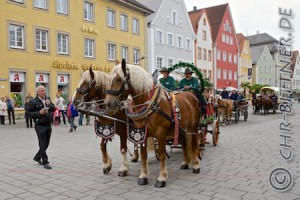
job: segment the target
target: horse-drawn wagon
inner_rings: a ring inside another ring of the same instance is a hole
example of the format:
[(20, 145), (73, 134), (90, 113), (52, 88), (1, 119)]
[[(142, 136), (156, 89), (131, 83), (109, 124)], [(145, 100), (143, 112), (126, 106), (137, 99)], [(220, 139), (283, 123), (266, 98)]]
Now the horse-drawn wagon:
[(280, 102), (277, 100), (279, 100), (278, 96), (279, 98), (278, 92), (279, 94), (279, 88), (277, 87), (264, 87), (260, 89), (260, 94), (253, 96), (252, 103), (253, 107), (253, 111), (254, 113), (268, 114), (271, 109), (272, 111), (272, 113), (275, 114)]

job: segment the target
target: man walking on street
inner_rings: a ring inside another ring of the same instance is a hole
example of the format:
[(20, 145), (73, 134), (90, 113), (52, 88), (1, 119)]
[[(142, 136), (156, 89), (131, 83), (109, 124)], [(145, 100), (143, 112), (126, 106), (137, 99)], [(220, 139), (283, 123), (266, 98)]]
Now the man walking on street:
[(46, 96), (46, 90), (44, 86), (39, 86), (36, 88), (36, 92), (37, 96), (33, 99), (29, 101), (25, 109), (26, 109), (26, 115), (33, 118), (35, 125), (35, 130), (37, 134), (39, 143), (39, 150), (35, 156), (34, 156), (33, 160), (44, 166), (45, 169), (49, 169), (53, 168), (49, 165), (48, 158), (46, 151), (49, 145), (52, 130), (51, 126), (52, 116), (51, 112), (55, 112), (55, 108), (53, 104), (48, 97), (47, 99)]

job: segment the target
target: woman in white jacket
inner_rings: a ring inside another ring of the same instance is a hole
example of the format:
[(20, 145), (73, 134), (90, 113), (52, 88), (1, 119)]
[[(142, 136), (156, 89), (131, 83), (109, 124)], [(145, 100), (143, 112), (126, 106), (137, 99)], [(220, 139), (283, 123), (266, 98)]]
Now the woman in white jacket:
[(5, 98), (3, 97), (1, 97), (0, 104), (0, 124), (3, 125), (5, 124), (5, 116), (7, 116), (7, 106), (5, 100)]

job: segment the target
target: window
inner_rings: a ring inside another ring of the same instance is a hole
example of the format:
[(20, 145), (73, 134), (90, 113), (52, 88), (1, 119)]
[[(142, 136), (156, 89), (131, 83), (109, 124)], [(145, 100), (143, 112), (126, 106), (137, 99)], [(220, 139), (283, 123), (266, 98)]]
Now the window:
[(234, 80), (237, 80), (237, 72), (235, 70), (234, 75)]
[(25, 47), (24, 42), (24, 26), (17, 25), (11, 24), (9, 26), (9, 38), (10, 36), (9, 43), (11, 48), (15, 48), (24, 49)]
[(174, 34), (168, 33), (167, 34), (167, 45), (170, 46), (174, 46)]
[(124, 31), (128, 31), (128, 19), (126, 15), (122, 14), (121, 13), (120, 20), (120, 27), (121, 25), (120, 29)]
[(163, 57), (157, 57), (157, 60), (156, 65), (158, 69), (161, 69), (163, 65)]
[(217, 79), (221, 79), (221, 69), (217, 69)]
[(225, 69), (223, 69), (223, 79), (226, 80), (227, 78), (227, 70)]
[(176, 11), (172, 11), (172, 24), (176, 25), (177, 23), (177, 15)]
[(220, 50), (217, 50), (217, 60), (220, 60), (221, 58), (221, 54)]
[(202, 57), (202, 48), (201, 47), (197, 47), (198, 52), (197, 55), (198, 59), (200, 59), (201, 61)]
[(233, 45), (233, 39), (234, 38), (230, 37), (230, 45)]
[(227, 56), (226, 51), (223, 51), (223, 61), (227, 61)]
[(211, 61), (211, 52), (212, 54), (211, 50), (208, 50), (208, 61)]
[(269, 84), (272, 85), (272, 79), (269, 79)]
[(228, 60), (231, 64), (232, 62), (232, 54), (230, 52), (228, 55)]
[(34, 7), (42, 9), (47, 9), (47, 1), (45, 0), (34, 0)]
[(115, 12), (112, 10), (108, 9), (107, 12), (107, 26), (111, 27), (115, 27)]
[(187, 50), (191, 50), (191, 40), (188, 38), (186, 38), (186, 48)]
[(24, 0), (10, 0), (10, 1), (19, 3), (23, 4), (24, 2)]
[(222, 33), (222, 42), (225, 42), (225, 35), (226, 34)]
[(226, 35), (226, 43), (229, 44), (229, 35)]
[(140, 60), (140, 50), (135, 48), (133, 50), (133, 63), (135, 64), (139, 64), (140, 62), (139, 58)]
[(39, 51), (47, 52), (48, 50), (48, 31), (40, 29), (36, 29), (36, 35), (35, 33), (36, 37), (35, 36), (36, 44), (36, 50)]
[(252, 76), (252, 68), (249, 68), (248, 71), (248, 76)]
[(129, 62), (129, 59), (128, 54), (129, 56), (128, 50), (129, 52), (128, 47), (124, 46), (122, 46), (121, 49), (121, 55), (123, 60), (124, 58), (126, 62)]
[(168, 67), (172, 67), (174, 64), (174, 59), (168, 59)]
[(157, 30), (156, 33), (156, 42), (159, 44), (163, 44), (164, 43), (163, 38), (163, 31), (159, 30)]
[(68, 0), (56, 0), (57, 12), (57, 13), (67, 15), (68, 13)]
[(93, 4), (89, 2), (85, 1), (84, 4), (84, 19), (87, 21), (93, 21)]
[(206, 41), (206, 31), (203, 31), (203, 40)]
[(228, 70), (228, 79), (231, 80), (232, 80), (232, 70)]
[(206, 19), (204, 17), (203, 21), (203, 25), (206, 26)]
[(203, 60), (207, 60), (207, 50), (203, 48)]
[(237, 64), (237, 55), (235, 53), (234, 58), (234, 63)]
[(211, 81), (212, 78), (212, 75), (211, 70), (208, 70), (208, 77)]
[(69, 36), (66, 34), (58, 33), (57, 36), (57, 50), (59, 54), (68, 54), (69, 52)]
[(261, 77), (259, 83), (262, 84), (263, 84), (263, 79)]
[(204, 78), (207, 78), (207, 70), (203, 69), (202, 73)]
[(264, 56), (264, 60), (267, 61), (267, 56)]
[(139, 20), (135, 18), (133, 18), (132, 25), (132, 32), (135, 34), (139, 34)]
[(85, 38), (85, 57), (90, 58), (94, 58), (94, 51), (95, 47), (94, 46), (94, 41), (93, 39)]
[(108, 43), (108, 60), (113, 61), (116, 59), (116, 45), (112, 43)]
[(177, 47), (179, 48), (183, 48), (183, 37), (181, 36), (177, 36)]
[(267, 67), (265, 65), (265, 73), (267, 73)]

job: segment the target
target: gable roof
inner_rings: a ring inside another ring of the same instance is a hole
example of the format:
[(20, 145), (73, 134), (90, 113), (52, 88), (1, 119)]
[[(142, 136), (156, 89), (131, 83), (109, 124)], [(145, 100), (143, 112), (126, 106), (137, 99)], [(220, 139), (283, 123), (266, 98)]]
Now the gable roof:
[(155, 3), (153, 3), (153, 0), (135, 0), (138, 2), (150, 8), (153, 12), (154, 13), (151, 13), (148, 17), (148, 23), (152, 23), (152, 21), (156, 18), (156, 14), (157, 15), (160, 8), (164, 0), (155, 0)]
[(247, 36), (246, 39), (248, 39), (250, 43), (250, 46), (258, 46), (267, 45), (268, 48), (271, 53), (279, 51), (278, 50), (278, 40), (266, 33), (260, 33), (262, 34), (250, 35), (252, 36)]
[(291, 68), (291, 72), (292, 72), (291, 76), (292, 78), (294, 74), (294, 70), (296, 65), (297, 59), (299, 56), (299, 52), (297, 49), (296, 51), (292, 51), (291, 63), (292, 61), (290, 68)]
[(205, 13), (205, 9), (198, 9), (200, 10), (192, 11), (191, 11), (188, 13), (190, 18), (193, 29), (196, 34), (197, 34), (198, 30), (198, 25), (199, 21), (204, 13)]
[(256, 47), (251, 47), (251, 48), (252, 64), (256, 64), (259, 59), (260, 58), (263, 51), (266, 46), (254, 46)]
[(154, 12), (153, 10), (152, 10), (148, 7), (143, 4), (138, 2), (139, 1), (133, 0), (112, 0), (115, 1), (123, 5), (134, 9), (140, 12), (142, 12), (146, 14), (147, 15), (148, 15)]
[(224, 16), (226, 10), (228, 6), (228, 2), (227, 4), (217, 5), (219, 6), (214, 6), (197, 10), (189, 12), (192, 15), (197, 12), (199, 12), (199, 14), (203, 11), (201, 10), (205, 10), (206, 13), (211, 27), (212, 40), (215, 42)]
[(236, 35), (239, 47), (239, 52), (241, 55), (243, 48), (245, 39), (246, 39), (242, 33), (240, 33), (236, 34)]

